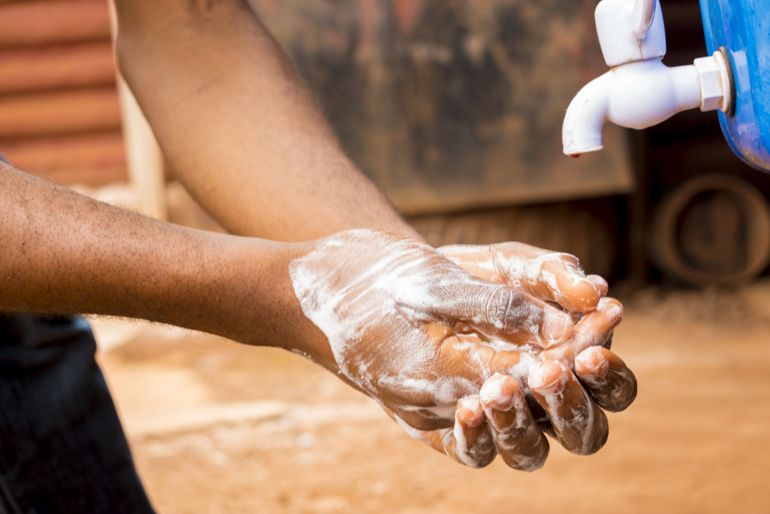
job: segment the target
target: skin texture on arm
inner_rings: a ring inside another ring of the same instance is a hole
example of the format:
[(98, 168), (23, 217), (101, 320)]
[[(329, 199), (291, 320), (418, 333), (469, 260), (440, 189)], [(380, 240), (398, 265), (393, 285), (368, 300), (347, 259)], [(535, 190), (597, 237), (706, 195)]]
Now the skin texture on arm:
[(247, 343), (281, 345), (297, 339), (310, 339), (309, 334), (317, 332), (301, 313), (292, 295), (288, 278), (288, 262), (304, 251), (302, 246), (197, 231), (157, 221), (101, 203), (16, 170), (0, 162), (0, 236), (4, 250), (0, 255), (0, 310), (49, 313), (89, 313), (142, 318), (209, 332)]
[(202, 206), (231, 232), (280, 240), (297, 241), (316, 238), (353, 228), (373, 228), (396, 232), (419, 240), (419, 236), (403, 221), (384, 195), (364, 176), (346, 156), (301, 78), (245, 1), (116, 0), (118, 23), (118, 55), (121, 69), (149, 121), (172, 168)]

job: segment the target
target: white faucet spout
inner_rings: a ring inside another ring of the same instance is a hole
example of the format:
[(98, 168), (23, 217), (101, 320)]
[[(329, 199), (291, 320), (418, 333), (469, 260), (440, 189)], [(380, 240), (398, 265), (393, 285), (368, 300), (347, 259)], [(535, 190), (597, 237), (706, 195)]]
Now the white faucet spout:
[(612, 72), (608, 72), (589, 83), (580, 90), (569, 106), (564, 121), (562, 134), (564, 155), (578, 157), (582, 154), (601, 150), (603, 148), (602, 137), (603, 128), (608, 118), (610, 94), (610, 87), (612, 79)]
[(640, 130), (656, 125), (684, 110), (699, 108), (703, 111), (720, 109), (726, 112), (729, 110), (730, 90), (729, 75), (726, 62), (716, 56), (697, 59), (694, 65), (667, 67), (658, 59), (628, 63), (614, 68), (587, 85), (578, 93), (568, 108), (563, 125), (564, 154), (573, 156), (602, 149), (602, 127), (608, 121), (622, 127)]

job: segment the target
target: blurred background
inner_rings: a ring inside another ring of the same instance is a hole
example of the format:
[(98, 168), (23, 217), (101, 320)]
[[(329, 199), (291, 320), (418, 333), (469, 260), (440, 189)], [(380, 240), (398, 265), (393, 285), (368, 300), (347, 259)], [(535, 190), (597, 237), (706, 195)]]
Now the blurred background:
[[(574, 457), (555, 447), (545, 469), (527, 476), (496, 463), (484, 471), (466, 470), (404, 436), (375, 405), (314, 365), (282, 352), (241, 347), (211, 336), (137, 322), (94, 320), (104, 365), (149, 493), (160, 512), (495, 512), (524, 509), (530, 512), (770, 512), (761, 487), (770, 471), (770, 352), (770, 284), (765, 277), (770, 256), (770, 177), (744, 166), (724, 143), (716, 115), (689, 111), (642, 133), (607, 127), (605, 151), (572, 160), (561, 154), (561, 126), (565, 108), (582, 85), (605, 70), (592, 22), (596, 0), (486, 0), (250, 0), (255, 9), (302, 72), (350, 154), (433, 244), (515, 241), (576, 253), (588, 271), (604, 275), (627, 306), (626, 320), (616, 334), (615, 346), (640, 377), (640, 397), (627, 413), (611, 416), (611, 437), (605, 449), (592, 458)], [(22, 169), (106, 201), (180, 224), (219, 230), (174, 179), (128, 91), (117, 80), (112, 51), (109, 6), (105, 0), (30, 0), (0, 2), (0, 152)], [(663, 0), (671, 65), (687, 64), (706, 53), (697, 0)]]

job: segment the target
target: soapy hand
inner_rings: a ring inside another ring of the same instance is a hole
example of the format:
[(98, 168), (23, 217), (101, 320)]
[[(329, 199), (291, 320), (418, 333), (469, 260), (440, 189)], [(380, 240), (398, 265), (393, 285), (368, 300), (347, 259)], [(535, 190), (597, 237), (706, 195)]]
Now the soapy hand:
[[(543, 349), (560, 345), (572, 335), (573, 323), (568, 314), (505, 284), (494, 284), (472, 276), (426, 244), (379, 231), (357, 230), (342, 233), (320, 241), (311, 252), (290, 264), (291, 281), (304, 313), (325, 335), (334, 358), (334, 369), (356, 386), (391, 409), (413, 426), (425, 429), (447, 427), (453, 423), (456, 400), (478, 391), (482, 382), (497, 370), (508, 371), (519, 362), (520, 347)], [(484, 334), (486, 339), (504, 341), (497, 347), (484, 344), (476, 333)], [(328, 360), (311, 349), (306, 351), (320, 363)]]
[(448, 430), (424, 431), (410, 430), (412, 436), (457, 459), (458, 445), (462, 447), (461, 455), (473, 455), (470, 465), (481, 467), (491, 462), (497, 452), (510, 467), (531, 471), (543, 465), (548, 453), (548, 444), (540, 429), (555, 436), (566, 449), (581, 454), (593, 453), (603, 445), (608, 433), (606, 418), (601, 410), (618, 411), (625, 409), (636, 397), (636, 379), (620, 358), (601, 345), (610, 346), (612, 330), (622, 318), (622, 306), (615, 300), (603, 298), (607, 291), (606, 282), (599, 276), (585, 276), (576, 258), (572, 255), (548, 251), (518, 243), (505, 243), (489, 246), (471, 246), (459, 245), (441, 248), (439, 252), (476, 276), (494, 282), (507, 283), (577, 313), (586, 312), (577, 325), (569, 342), (536, 355), (536, 363), (529, 367), (525, 381), (498, 373), (484, 383), (479, 394), (459, 400), (454, 428)]
[[(376, 231), (360, 230), (343, 233), (321, 241), (311, 252), (291, 263), (292, 284), (305, 314), (326, 336), (333, 359), (326, 358), (321, 350), (299, 348), (381, 403), (408, 432), (467, 465), (484, 466), (499, 453), (512, 468), (534, 469), (542, 465), (549, 448), (541, 430), (552, 429), (561, 443), (576, 453), (592, 453), (606, 440), (606, 418), (571, 370), (578, 352), (605, 342), (622, 315), (622, 308), (614, 300), (601, 300), (607, 286), (600, 279), (582, 277), (576, 262), (522, 253), (526, 246), (484, 248), (490, 259), (480, 258), (479, 247), (444, 248), (445, 257), (426, 244)], [(623, 402), (611, 384), (627, 370), (614, 356), (591, 353), (574, 372), (591, 375), (590, 387), (608, 394), (593, 396), (610, 407)], [(600, 306), (575, 324), (570, 316), (528, 292), (584, 312)]]
[(550, 251), (524, 244), (511, 242), (484, 246), (456, 245), (439, 248), (440, 253), (476, 277), (495, 283), (506, 283), (517, 289), (529, 292), (539, 299), (554, 303), (573, 315), (578, 324), (568, 343), (541, 353), (541, 358), (560, 362), (576, 369), (580, 377), (603, 408), (615, 412), (623, 410), (636, 398), (636, 378), (609, 349), (613, 329), (622, 320), (623, 308), (619, 302), (605, 297), (609, 285), (598, 275), (585, 275), (578, 259), (570, 254)]

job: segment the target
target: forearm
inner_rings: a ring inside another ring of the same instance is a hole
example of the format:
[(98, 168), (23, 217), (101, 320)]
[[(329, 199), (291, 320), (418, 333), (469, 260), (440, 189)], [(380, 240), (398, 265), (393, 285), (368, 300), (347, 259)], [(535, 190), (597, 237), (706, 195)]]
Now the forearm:
[(298, 333), (288, 332), (298, 323), (282, 324), (277, 320), (303, 320), (291, 290), (287, 268), (293, 254), (301, 251), (303, 247), (197, 231), (157, 221), (103, 204), (0, 164), (0, 231), (3, 251), (0, 255), (0, 310), (51, 313), (90, 313), (142, 318), (209, 332), (252, 344), (292, 345)]
[(304, 84), (288, 60), (244, 1), (232, 0), (204, 3), (170, 0), (117, 0), (119, 27), (118, 52), (122, 70), (154, 130), (165, 155), (178, 176), (203, 206), (231, 232), (286, 240), (312, 239), (355, 227), (377, 228), (416, 236), (384, 196), (348, 159)]

